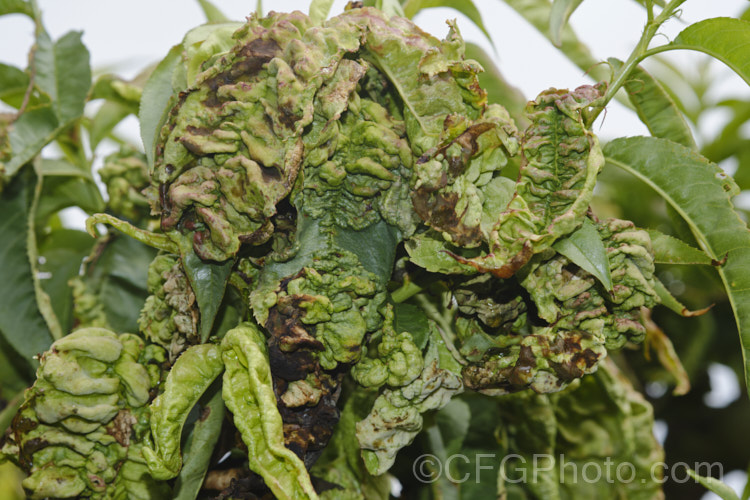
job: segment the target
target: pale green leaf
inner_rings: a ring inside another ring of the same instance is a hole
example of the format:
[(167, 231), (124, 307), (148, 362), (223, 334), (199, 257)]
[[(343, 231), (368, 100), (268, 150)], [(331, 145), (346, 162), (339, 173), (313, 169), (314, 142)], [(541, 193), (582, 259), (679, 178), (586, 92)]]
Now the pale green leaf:
[(598, 279), (604, 286), (606, 290), (611, 291), (613, 286), (607, 254), (603, 243), (595, 226), (591, 220), (586, 218), (580, 228), (566, 237), (557, 241), (553, 246), (555, 250), (566, 257), (572, 262)]
[(15, 108), (20, 108), (29, 84), (29, 78), (27, 74), (19, 68), (6, 64), (0, 63), (0, 100)]
[(446, 7), (454, 9), (458, 11), (470, 19), (485, 35), (489, 39), (491, 39), (489, 32), (486, 28), (482, 18), (481, 13), (472, 0), (407, 0), (403, 6), (403, 12), (404, 16), (411, 19), (419, 12), (426, 9), (440, 7)]
[(215, 5), (211, 1), (207, 0), (197, 0), (205, 16), (207, 21), (211, 23), (216, 22), (223, 22), (229, 20), (223, 12)]
[(666, 287), (659, 279), (655, 279), (654, 289), (656, 292), (660, 300), (660, 304), (668, 308), (679, 315), (686, 317), (693, 317), (702, 315), (709, 311), (712, 306), (693, 311), (689, 310), (686, 306), (676, 299)]
[(480, 86), (487, 91), (488, 102), (499, 104), (506, 108), (511, 116), (522, 129), (529, 123), (524, 113), (528, 100), (521, 91), (506, 80), (499, 70), (492, 57), (479, 46), (471, 42), (466, 42), (465, 53), (467, 59), (473, 59), (480, 63), (485, 71), (478, 75)]
[(662, 233), (656, 230), (648, 229), (647, 231), (650, 237), (654, 251), (655, 256), (654, 260), (656, 263), (671, 264), (696, 264), (711, 265), (712, 261), (703, 251), (688, 244), (674, 237)]
[(604, 150), (608, 163), (624, 169), (644, 181), (662, 196), (687, 222), (700, 245), (712, 260), (724, 263), (717, 267), (731, 302), (739, 332), (745, 366), (746, 385), (750, 388), (750, 232), (735, 210), (729, 197), (737, 191), (736, 185), (719, 167), (687, 148), (664, 139), (641, 137), (615, 139), (607, 145)]
[(33, 20), (35, 17), (34, 9), (31, 3), (25, 0), (0, 0), (0, 16), (14, 13), (23, 14), (29, 17)]
[(335, 0), (312, 0), (310, 4), (309, 11), (309, 16), (311, 20), (314, 24), (322, 24), (328, 17), (332, 6)]
[[(667, 139), (695, 150), (697, 147), (688, 124), (683, 115), (672, 98), (660, 83), (641, 67), (639, 66), (632, 70), (630, 77), (624, 86), (630, 101), (634, 107), (640, 119), (647, 127), (652, 136)], [(617, 71), (622, 65), (622, 61), (611, 57), (608, 61)]]
[(582, 2), (582, 0), (553, 0), (553, 2), (550, 13), (549, 28), (551, 39), (555, 46), (560, 47), (562, 43), (562, 32), (567, 24), (570, 17), (575, 10)]
[(35, 86), (50, 97), (55, 114), (60, 124), (66, 124), (82, 115), (87, 94), (91, 85), (91, 71), (89, 63), (89, 52), (81, 40), (81, 32), (70, 32), (53, 43), (46, 32), (42, 31), (37, 37), (36, 49), (33, 60)]
[(140, 124), (140, 132), (149, 167), (153, 169), (156, 145), (158, 141), (159, 134), (176, 95), (172, 85), (173, 74), (181, 62), (182, 44), (173, 47), (162, 61), (156, 67), (145, 85), (142, 96), (138, 116)]
[(706, 477), (698, 475), (693, 469), (686, 469), (689, 475), (710, 491), (719, 496), (723, 500), (739, 500), (739, 498), (732, 488), (714, 477)]
[(10, 347), (23, 358), (26, 363), (33, 363), (32, 357), (47, 350), (54, 339), (46, 323), (37, 303), (32, 267), (29, 260), (28, 235), (31, 231), (30, 223), (37, 180), (32, 168), (28, 167), (19, 173), (4, 190), (0, 199), (0, 232), (3, 236), (0, 240), (0, 294), (0, 330)]
[(750, 23), (746, 21), (732, 18), (713, 18), (704, 20), (689, 26), (678, 35), (672, 43), (672, 48), (689, 49), (703, 52), (724, 62), (750, 85), (750, 59), (747, 55), (750, 50)]
[(90, 143), (92, 151), (96, 149), (100, 142), (111, 134), (114, 128), (132, 112), (132, 107), (119, 103), (120, 102), (106, 101), (99, 109), (92, 119), (89, 127), (90, 135)]

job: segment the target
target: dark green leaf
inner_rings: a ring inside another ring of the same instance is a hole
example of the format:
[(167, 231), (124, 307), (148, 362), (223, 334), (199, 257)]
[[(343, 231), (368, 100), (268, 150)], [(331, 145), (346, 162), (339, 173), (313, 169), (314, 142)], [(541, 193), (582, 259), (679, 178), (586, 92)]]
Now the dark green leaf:
[(673, 48), (689, 49), (703, 52), (722, 61), (726, 64), (750, 84), (750, 60), (747, 56), (750, 45), (750, 22), (731, 18), (713, 18), (704, 20), (689, 26), (678, 35), (672, 43)]
[(471, 418), (471, 411), (469, 405), (460, 399), (454, 398), (443, 408), (436, 414), (435, 419), (440, 431), (446, 455), (446, 458), (461, 452), (462, 447), (468, 431)]
[(205, 261), (196, 255), (190, 243), (182, 252), (182, 263), (196, 297), (200, 313), (200, 331), (202, 342), (206, 342), (210, 335), (216, 315), (225, 293), (229, 276), (234, 263), (231, 259), (224, 262)]
[(648, 232), (651, 239), (654, 251), (656, 263), (675, 264), (698, 264), (711, 265), (711, 260), (706, 253), (678, 239), (655, 230), (649, 229)]
[(208, 466), (221, 430), (225, 409), (222, 397), (220, 381), (215, 381), (199, 401), (199, 417), (191, 429), (186, 429), (189, 433), (183, 449), (183, 465), (174, 487), (173, 494), (173, 500), (194, 500), (201, 489)]
[(407, 0), (403, 6), (403, 10), (405, 17), (412, 19), (418, 12), (426, 9), (440, 7), (446, 7), (454, 9), (458, 11), (470, 19), (485, 35), (489, 39), (491, 39), (490, 35), (485, 26), (480, 12), (472, 0)]
[(607, 144), (604, 150), (607, 162), (627, 170), (657, 191), (687, 222), (699, 243), (712, 260), (724, 263), (717, 267), (731, 302), (739, 332), (745, 366), (746, 385), (750, 389), (750, 232), (732, 206), (730, 195), (736, 194), (737, 188), (733, 181), (716, 165), (685, 147), (664, 139), (634, 137), (617, 139)]
[(178, 65), (182, 63), (182, 44), (174, 46), (163, 60), (157, 66), (149, 78), (143, 90), (138, 116), (140, 124), (140, 132), (150, 169), (154, 164), (155, 150), (161, 128), (165, 121), (169, 110), (175, 98), (176, 93), (172, 85), (172, 77)]
[(333, 0), (312, 0), (310, 4), (309, 11), (309, 16), (314, 24), (320, 24), (326, 20), (330, 12), (330, 10), (333, 4)]
[(505, 107), (509, 113), (516, 121), (520, 128), (524, 128), (528, 123), (524, 113), (525, 108), (528, 101), (520, 90), (505, 80), (492, 58), (480, 47), (476, 44), (467, 41), (465, 54), (467, 59), (473, 59), (480, 63), (485, 70), (478, 75), (480, 86), (487, 91), (488, 101), (491, 103), (496, 103)]
[(689, 475), (710, 491), (719, 496), (723, 500), (739, 500), (739, 498), (732, 488), (722, 482), (718, 479), (711, 477), (706, 477), (698, 475), (693, 469), (686, 469)]
[(0, 240), (0, 295), (0, 330), (8, 343), (27, 362), (32, 363), (32, 357), (45, 351), (54, 340), (37, 303), (32, 268), (30, 264), (27, 234), (30, 230), (29, 222), (37, 180), (32, 169), (28, 167), (16, 176), (4, 190), (0, 199), (0, 232), (3, 236)]
[(29, 84), (29, 77), (25, 72), (16, 67), (0, 63), (0, 100), (15, 108), (20, 108)]
[(550, 11), (549, 28), (551, 39), (555, 46), (560, 47), (562, 43), (562, 32), (567, 24), (570, 17), (575, 10), (582, 2), (582, 0), (554, 0)]
[(414, 305), (406, 303), (398, 303), (394, 305), (394, 323), (393, 327), (397, 334), (404, 331), (409, 332), (412, 336), (414, 342), (421, 350), (425, 347), (429, 338), (429, 324), (427, 316), (422, 309)]
[[(630, 78), (624, 85), (631, 103), (635, 108), (640, 119), (648, 128), (652, 136), (667, 139), (695, 150), (697, 147), (689, 127), (682, 113), (662, 85), (640, 66), (632, 70)], [(624, 64), (616, 58), (607, 59), (616, 71)]]
[(87, 94), (91, 85), (91, 72), (89, 62), (89, 52), (81, 40), (81, 32), (70, 32), (53, 43), (46, 32), (42, 31), (37, 36), (37, 48), (34, 54), (33, 62), (35, 75), (34, 82), (37, 87), (51, 98), (53, 110), (60, 124), (65, 124), (82, 115)]
[(35, 216), (35, 223), (38, 232), (43, 230), (50, 216), (65, 208), (76, 206), (90, 214), (100, 212), (104, 209), (105, 205), (100, 192), (94, 181), (81, 176), (44, 176), (42, 193)]
[(11, 424), (19, 408), (24, 402), (24, 393), (19, 390), (9, 401), (5, 401), (6, 404), (0, 412), (0, 432), (4, 434), (6, 430)]
[(72, 290), (68, 284), (69, 280), (78, 275), (84, 258), (88, 256), (94, 244), (94, 240), (86, 232), (68, 229), (59, 229), (52, 232), (41, 241), (39, 253), (43, 259), (39, 266), (41, 277), (40, 282), (43, 289), (49, 296), (53, 310), (60, 323), (63, 333), (69, 332), (73, 324), (72, 307), (73, 302)]
[[(357, 255), (360, 261), (365, 268), (376, 275), (384, 283), (389, 280), (392, 272), (396, 249), (401, 238), (399, 230), (381, 220), (360, 231), (347, 228), (337, 228), (334, 240), (338, 246)], [(369, 243), (363, 246), (363, 240)]]
[(229, 20), (221, 11), (221, 10), (208, 0), (197, 0), (206, 18), (209, 23), (218, 22), (223, 22)]
[(90, 125), (90, 141), (92, 151), (95, 150), (99, 143), (111, 133), (114, 127), (133, 112), (132, 107), (116, 102), (108, 101), (101, 106), (93, 118)]
[(35, 17), (35, 13), (31, 4), (25, 0), (0, 0), (0, 16), (4, 15), (17, 13), (26, 15), (33, 20)]
[(604, 286), (606, 290), (611, 291), (613, 286), (610, 272), (610, 268), (606, 250), (597, 230), (593, 223), (587, 217), (580, 228), (567, 237), (557, 241), (553, 246), (555, 250), (565, 256), (572, 262), (598, 279)]

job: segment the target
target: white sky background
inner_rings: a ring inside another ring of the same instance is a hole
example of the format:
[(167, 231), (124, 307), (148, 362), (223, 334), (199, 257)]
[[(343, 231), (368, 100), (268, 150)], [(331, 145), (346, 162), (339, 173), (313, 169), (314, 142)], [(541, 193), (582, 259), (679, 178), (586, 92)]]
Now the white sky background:
[[(84, 42), (91, 52), (93, 68), (99, 73), (109, 71), (128, 77), (134, 76), (140, 69), (164, 56), (171, 46), (179, 42), (187, 30), (205, 21), (197, 2), (189, 0), (139, 0), (117, 1), (87, 0), (38, 0), (49, 32), (55, 39), (70, 30), (82, 30)], [(495, 44), (498, 64), (505, 77), (530, 99), (548, 87), (573, 88), (591, 80), (557, 51), (547, 40), (500, 0), (475, 0)], [(611, 57), (626, 59), (639, 36), (645, 20), (645, 11), (633, 0), (586, 0), (570, 19), (579, 36), (601, 60)], [(27, 52), (33, 41), (32, 23), (18, 14), (0, 18), (0, 61), (26, 67)], [(446, 18), (457, 18), (464, 37), (483, 46), (491, 54), (493, 50), (489, 41), (465, 18), (450, 8), (436, 8), (421, 12), (414, 20), (425, 30), (441, 38), (447, 33)], [(683, 19), (688, 23), (711, 17), (736, 16), (749, 5), (747, 0), (688, 0), (683, 6)], [(633, 112), (612, 101), (598, 133), (607, 138), (648, 133)], [(717, 101), (730, 96), (750, 96), (750, 89), (730, 70), (719, 62), (710, 67), (719, 77), (714, 96)], [(230, 19), (242, 19), (255, 8), (255, 0), (213, 0)], [(684, 72), (694, 71), (703, 54), (682, 52), (668, 55)], [(264, 10), (307, 10), (308, 0), (265, 0)], [(663, 27), (657, 43), (670, 41), (687, 24), (674, 19)], [(719, 113), (708, 117), (699, 134), (709, 136), (727, 117)], [(137, 121), (131, 119), (116, 130), (131, 140), (138, 141)], [(332, 10), (333, 14), (343, 11), (346, 0), (336, 0)]]

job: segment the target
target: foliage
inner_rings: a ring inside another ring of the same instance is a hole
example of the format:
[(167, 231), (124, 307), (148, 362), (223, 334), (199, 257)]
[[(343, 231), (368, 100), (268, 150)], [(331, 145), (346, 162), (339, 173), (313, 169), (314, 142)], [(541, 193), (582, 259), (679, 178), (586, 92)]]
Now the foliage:
[[(733, 314), (740, 341), (721, 339), (750, 389), (750, 231), (731, 199), (748, 185), (748, 149), (736, 140), (750, 115), (748, 102), (720, 103), (734, 112), (732, 122), (700, 151), (690, 128), (711, 105), (689, 110), (668, 83), (639, 65), (669, 50), (699, 50), (723, 62), (750, 83), (747, 19), (711, 18), (688, 26), (672, 43), (653, 46), (654, 36), (685, 0), (641, 2), (647, 22), (628, 60), (609, 59), (609, 76), (567, 24), (581, 0), (505, 0), (570, 59), (602, 81), (571, 90), (550, 88), (526, 104), (479, 47), (465, 45), (454, 21), (445, 40), (436, 40), (407, 19), (424, 9), (449, 5), (469, 17), (486, 35), (490, 32), (473, 2), (371, 0), (351, 3), (344, 13), (329, 18), (332, 1), (312, 0), (309, 11), (252, 16), (244, 23), (232, 22), (208, 0), (198, 0), (209, 22), (192, 30), (159, 62), (131, 81), (105, 74), (92, 81), (88, 50), (74, 31), (52, 41), (34, 1), (0, 0), (0, 15), (18, 13), (33, 19), (37, 36), (26, 70), (0, 64), (0, 99), (15, 112), (0, 114), (0, 295), (2, 457), (27, 473), (21, 484), (31, 498), (315, 498), (342, 499), (389, 498), (389, 479), (399, 479), (405, 498), (664, 498), (658, 467), (666, 452), (652, 434), (655, 411), (672, 423), (679, 419), (657, 400), (655, 410), (636, 388), (669, 379), (681, 395), (705, 373), (712, 323), (728, 324), (705, 304)], [(615, 96), (627, 100), (652, 136), (619, 138), (601, 145), (593, 124)], [(116, 140), (115, 125), (132, 114), (140, 120), (142, 145), (124, 145), (98, 170), (109, 200), (105, 201), (91, 169), (101, 143)], [(556, 464), (570, 460), (573, 466), (631, 465), (636, 482), (581, 481)], [(60, 211), (75, 205), (89, 214), (87, 233), (63, 227)], [(691, 477), (724, 498), (736, 498), (725, 484), (690, 470)], [(415, 464), (425, 455), (439, 460), (439, 469), (420, 479)], [(539, 478), (529, 467), (541, 453), (553, 462)], [(733, 156), (741, 165), (733, 179), (716, 164)], [(18, 470), (2, 466), (3, 484), (15, 482)], [(86, 102), (104, 101), (93, 117), (84, 115)], [(480, 467), (483, 454), (498, 457), (491, 467)], [(638, 198), (665, 208), (649, 211)], [(661, 364), (647, 362), (651, 348)], [(448, 480), (475, 474), (469, 482)]]

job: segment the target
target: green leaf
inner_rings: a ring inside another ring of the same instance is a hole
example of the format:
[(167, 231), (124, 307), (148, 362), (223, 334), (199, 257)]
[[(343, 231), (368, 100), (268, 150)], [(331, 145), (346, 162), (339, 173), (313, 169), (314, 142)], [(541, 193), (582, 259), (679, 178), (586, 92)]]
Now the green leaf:
[(702, 315), (709, 311), (713, 306), (708, 307), (694, 311), (690, 310), (675, 298), (662, 282), (658, 279), (655, 279), (654, 289), (658, 296), (661, 304), (676, 313), (684, 317), (693, 317)]
[(31, 3), (25, 0), (0, 0), (0, 16), (14, 13), (23, 14), (34, 20), (35, 18), (35, 14), (34, 9)]
[(43, 181), (42, 193), (35, 216), (35, 223), (38, 232), (43, 231), (50, 216), (65, 208), (76, 206), (90, 214), (102, 211), (105, 205), (100, 192), (93, 180), (87, 178), (83, 175), (77, 176), (44, 176)]
[(223, 22), (229, 20), (223, 12), (211, 2), (208, 0), (197, 0), (206, 18), (209, 23), (218, 22)]
[(29, 78), (27, 74), (20, 69), (10, 65), (0, 63), (0, 100), (17, 109), (21, 106), (25, 94), (29, 85)]
[(309, 11), (309, 16), (314, 24), (319, 25), (323, 23), (328, 17), (331, 8), (335, 0), (312, 0), (310, 4)]
[[(648, 128), (652, 136), (667, 139), (695, 150), (697, 147), (688, 124), (683, 115), (673, 100), (660, 83), (641, 67), (639, 66), (631, 71), (630, 78), (624, 85), (631, 103), (634, 107), (640, 119)], [(622, 65), (622, 61), (611, 57), (608, 61), (617, 71)]]
[(220, 433), (225, 411), (220, 381), (216, 380), (199, 401), (199, 416), (189, 433), (183, 448), (183, 465), (174, 487), (173, 500), (193, 500), (197, 497), (202, 485), (217, 441)]
[(414, 305), (406, 303), (398, 303), (394, 305), (394, 322), (393, 327), (397, 334), (405, 331), (410, 333), (415, 344), (421, 349), (425, 347), (429, 338), (429, 323), (428, 318), (422, 309)]
[(95, 150), (99, 143), (105, 138), (111, 134), (115, 126), (132, 113), (132, 107), (116, 102), (108, 101), (103, 104), (94, 116), (89, 127), (90, 136), (91, 150)]
[(694, 479), (710, 491), (719, 496), (723, 500), (739, 500), (739, 498), (732, 488), (715, 478), (711, 477), (706, 477), (698, 475), (694, 470), (688, 468), (687, 473)]
[(145, 85), (142, 96), (138, 116), (140, 124), (140, 132), (150, 169), (154, 167), (155, 150), (161, 128), (166, 120), (168, 112), (176, 95), (172, 85), (173, 74), (182, 60), (182, 45), (178, 44), (173, 47), (162, 61), (156, 67)]
[(465, 53), (467, 59), (473, 59), (480, 63), (485, 70), (477, 76), (481, 87), (487, 91), (487, 95), (489, 103), (496, 103), (501, 105), (507, 109), (512, 118), (516, 121), (520, 128), (525, 128), (529, 121), (525, 118), (524, 111), (528, 100), (521, 91), (506, 80), (499, 70), (492, 57), (488, 54), (479, 46), (471, 42), (466, 42)]
[(36, 49), (33, 61), (34, 73), (34, 83), (40, 90), (48, 95), (52, 101), (52, 108), (60, 124), (65, 124), (82, 115), (87, 94), (91, 85), (91, 71), (89, 63), (90, 56), (88, 50), (81, 40), (82, 32), (70, 32), (53, 43), (46, 32), (42, 31), (37, 37)]
[(557, 241), (553, 246), (555, 250), (566, 257), (572, 262), (598, 279), (604, 286), (607, 291), (611, 291), (613, 286), (607, 252), (596, 228), (591, 220), (586, 218), (580, 228), (567, 237)]
[[(609, 69), (599, 64), (599, 60), (594, 57), (586, 45), (579, 40), (570, 26), (566, 25), (562, 30), (560, 50), (575, 64), (595, 80), (599, 81), (610, 80)], [(503, 0), (515, 10), (542, 34), (549, 39), (552, 40), (549, 30), (549, 21), (551, 13), (551, 5), (549, 0)]]
[(40, 244), (39, 254), (42, 259), (39, 268), (41, 275), (40, 283), (43, 289), (49, 296), (53, 310), (60, 323), (63, 333), (69, 332), (73, 323), (73, 317), (72, 313), (73, 301), (72, 290), (68, 283), (70, 279), (78, 275), (84, 258), (88, 256), (94, 244), (92, 238), (84, 232), (70, 229), (59, 229), (51, 232)]
[(561, 47), (562, 43), (562, 32), (567, 24), (570, 17), (575, 10), (582, 2), (582, 0), (554, 0), (550, 11), (549, 28), (550, 36), (553, 43), (556, 47)]
[(8, 343), (27, 362), (32, 363), (32, 357), (47, 350), (54, 339), (38, 306), (34, 284), (33, 270), (30, 263), (27, 233), (31, 232), (30, 224), (34, 195), (38, 180), (29, 166), (18, 174), (4, 190), (0, 199), (0, 232), (3, 236), (0, 240), (0, 285), (0, 330)]
[(750, 85), (750, 59), (746, 56), (750, 48), (750, 22), (731, 18), (713, 18), (704, 20), (689, 26), (678, 35), (669, 47), (676, 49), (689, 49), (703, 52), (725, 63)]
[(403, 7), (403, 12), (406, 17), (411, 19), (419, 12), (426, 9), (440, 7), (446, 7), (454, 9), (458, 11), (467, 17), (484, 33), (487, 38), (491, 40), (491, 36), (485, 26), (480, 12), (472, 0), (407, 0)]
[(719, 167), (685, 147), (664, 139), (634, 137), (613, 140), (604, 148), (607, 162), (627, 170), (657, 191), (683, 218), (689, 225), (700, 245), (712, 260), (725, 263), (717, 268), (732, 305), (741, 341), (747, 386), (750, 391), (750, 232), (733, 207), (729, 196), (737, 193), (737, 186)]
[(182, 264), (196, 297), (200, 313), (200, 327), (201, 341), (206, 342), (210, 335), (215, 318), (227, 287), (228, 279), (235, 261), (230, 259), (224, 262), (205, 261), (196, 255), (192, 247), (191, 241), (188, 241), (182, 252)]
[(649, 229), (647, 231), (651, 239), (655, 257), (654, 261), (657, 263), (670, 264), (695, 264), (712, 265), (711, 258), (704, 252), (678, 239), (655, 230)]
[(6, 175), (11, 176), (32, 159), (47, 144), (53, 140), (58, 133), (62, 130), (50, 105), (29, 110), (20, 115), (9, 132), (8, 137), (12, 152), (12, 157), (5, 166), (6, 170)]

